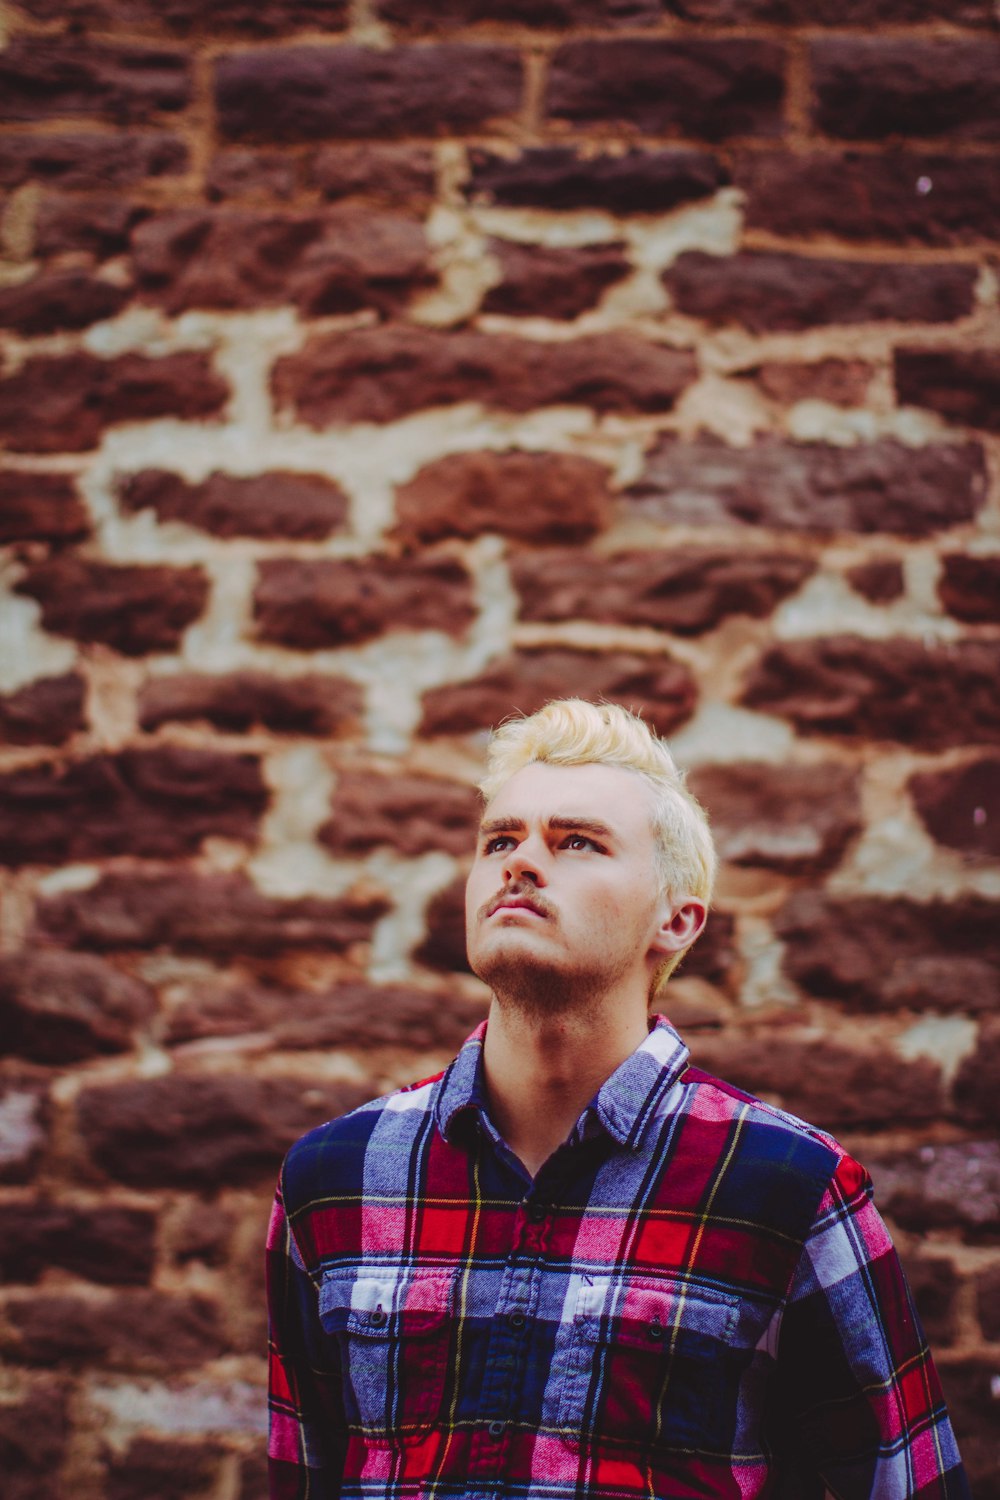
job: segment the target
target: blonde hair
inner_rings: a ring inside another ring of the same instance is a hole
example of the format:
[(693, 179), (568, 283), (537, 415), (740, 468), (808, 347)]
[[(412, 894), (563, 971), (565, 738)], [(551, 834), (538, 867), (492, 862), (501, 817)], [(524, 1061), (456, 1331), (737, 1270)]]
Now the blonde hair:
[[(668, 747), (639, 716), (616, 704), (567, 699), (551, 701), (531, 716), (508, 720), (495, 730), (488, 745), (486, 773), (478, 787), (487, 804), (511, 776), (533, 762), (570, 766), (595, 763), (630, 770), (640, 775), (653, 790), (653, 828), (662, 892), (671, 900), (693, 897), (710, 902), (715, 877), (717, 858), (706, 813), (684, 784), (684, 778)], [(683, 952), (664, 961), (654, 976), (651, 994), (658, 992), (683, 956)]]

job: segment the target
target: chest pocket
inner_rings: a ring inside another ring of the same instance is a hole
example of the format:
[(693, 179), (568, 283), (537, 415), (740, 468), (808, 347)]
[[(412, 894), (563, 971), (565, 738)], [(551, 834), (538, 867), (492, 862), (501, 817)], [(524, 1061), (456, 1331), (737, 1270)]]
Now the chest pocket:
[(324, 1331), (338, 1341), (343, 1375), (343, 1396), (347, 1425), (375, 1442), (404, 1442), (424, 1436), (441, 1417), (448, 1366), (454, 1272), (390, 1268), (384, 1270), (328, 1273), (320, 1287), (319, 1312)]
[(736, 1295), (691, 1289), (682, 1284), (656, 1279), (591, 1277), (579, 1286), (575, 1300), (568, 1371), (559, 1407), (559, 1427), (564, 1440), (576, 1451), (596, 1438), (602, 1446), (626, 1446), (634, 1453), (666, 1448), (725, 1451), (732, 1438), (731, 1426), (739, 1375), (731, 1348), (740, 1305)]

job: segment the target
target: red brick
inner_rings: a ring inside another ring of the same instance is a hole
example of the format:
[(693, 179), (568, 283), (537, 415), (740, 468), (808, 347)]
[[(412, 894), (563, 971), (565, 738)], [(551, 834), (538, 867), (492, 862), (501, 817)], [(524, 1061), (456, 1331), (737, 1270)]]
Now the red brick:
[(166, 859), (196, 852), (206, 836), (251, 840), (269, 798), (255, 755), (228, 755), (189, 747), (163, 745), (152, 749), (129, 749), (113, 755), (100, 755), (62, 767), (46, 765), (15, 770), (0, 776), (0, 864), (52, 864), (120, 855)]
[(35, 1289), (28, 1297), (8, 1298), (4, 1314), (13, 1332), (0, 1340), (9, 1356), (24, 1364), (61, 1368), (88, 1365), (139, 1373), (158, 1373), (198, 1365), (227, 1352), (214, 1305), (204, 1297), (167, 1294), (162, 1289), (118, 1291), (101, 1299)]
[(0, 187), (12, 189), (29, 180), (71, 191), (104, 191), (130, 187), (147, 179), (175, 175), (187, 171), (189, 162), (187, 145), (181, 138), (164, 131), (133, 130), (116, 134), (32, 133), (0, 137)]
[(121, 194), (96, 194), (83, 196), (57, 192), (43, 194), (38, 204), (34, 221), (34, 248), (36, 256), (53, 257), (71, 254), (75, 256), (84, 255), (91, 261), (103, 261), (123, 254), (128, 250), (132, 232), (152, 212), (148, 207)]
[(1000, 555), (979, 556), (953, 553), (942, 557), (942, 571), (938, 584), (938, 595), (947, 611), (954, 617), (967, 623), (978, 624), (1000, 623)]
[(909, 779), (908, 788), (918, 814), (930, 833), (940, 844), (966, 852), (1000, 859), (1000, 757), (977, 759), (959, 767), (917, 773)]
[(820, 131), (847, 139), (882, 139), (888, 136), (935, 137), (952, 135), (964, 141), (1000, 140), (1000, 42), (984, 38), (973, 40), (845, 37), (814, 42), (810, 48), (814, 95), (813, 122)]
[[(44, 1088), (35, 1075), (25, 1079), (8, 1071), (0, 1079), (0, 1182), (17, 1184), (31, 1181), (48, 1144), (50, 1121), (50, 1111)], [(0, 1454), (2, 1454), (2, 1437), (0, 1437)]]
[(118, 423), (142, 421), (169, 416), (182, 420), (204, 419), (219, 415), (229, 396), (228, 386), (213, 370), (209, 358), (202, 353), (184, 352), (153, 358), (131, 353), (107, 360), (82, 352), (32, 358), (15, 374), (0, 379), (0, 436), (11, 448), (30, 453), (80, 452), (95, 447), (105, 429)]
[(454, 28), (485, 22), (552, 28), (583, 26), (605, 27), (642, 25), (656, 22), (661, 16), (661, 0), (375, 0), (379, 18), (398, 29), (425, 32), (438, 30), (446, 32)]
[(148, 468), (120, 483), (119, 494), (123, 508), (130, 513), (152, 508), (161, 522), (178, 521), (221, 537), (283, 538), (290, 540), (320, 540), (342, 528), (348, 516), (348, 500), (337, 483), (319, 474), (277, 471), (246, 477), (214, 471), (202, 483), (187, 483), (179, 474)]
[(652, 137), (674, 133), (713, 140), (744, 134), (774, 135), (781, 133), (785, 59), (784, 48), (772, 42), (747, 38), (701, 39), (612, 39), (604, 38), (574, 40), (557, 47), (551, 62), (545, 110), (548, 117), (567, 120), (576, 125), (624, 125)]
[(470, 176), (465, 193), (475, 201), (515, 207), (539, 207), (554, 211), (594, 207), (621, 214), (666, 212), (682, 204), (707, 199), (730, 179), (727, 170), (717, 158), (705, 152), (679, 149), (655, 150), (632, 147), (620, 154), (585, 155), (569, 145), (528, 148), (513, 158), (475, 146), (469, 150)]
[(406, 144), (361, 143), (320, 147), (313, 156), (308, 169), (308, 180), (326, 199), (334, 201), (362, 196), (398, 209), (403, 204), (424, 208), (434, 199), (436, 184), (436, 170), (433, 152), (429, 147)]
[(523, 64), (514, 49), (446, 43), (435, 47), (397, 47), (387, 51), (348, 45), (332, 48), (302, 46), (264, 49), (222, 56), (216, 63), (216, 106), (220, 138), (236, 141), (311, 142), (337, 137), (383, 139), (387, 137), (450, 134), (478, 129), (494, 118), (515, 114), (521, 106)]
[(683, 253), (661, 277), (678, 311), (716, 325), (739, 324), (754, 332), (797, 331), (824, 324), (851, 324), (885, 320), (932, 323), (954, 320), (972, 311), (978, 268), (972, 265), (845, 261), (768, 251), (745, 251), (726, 258), (699, 251)]
[(986, 500), (987, 484), (984, 451), (976, 444), (944, 444), (913, 448), (887, 438), (853, 446), (787, 443), (778, 438), (760, 437), (751, 448), (731, 448), (710, 435), (685, 442), (664, 434), (651, 451), (643, 477), (625, 494), (628, 512), (659, 524), (748, 525), (819, 533), (838, 531), (924, 536), (972, 519)]
[(234, 33), (239, 36), (255, 35), (268, 36), (296, 30), (341, 31), (347, 24), (348, 0), (215, 0), (209, 10), (195, 0), (30, 0), (30, 10), (38, 18), (69, 20), (71, 24), (102, 30), (122, 28), (132, 31), (167, 31), (184, 36), (193, 32)]
[(848, 360), (831, 357), (814, 362), (768, 361), (740, 374), (752, 376), (766, 396), (783, 404), (794, 404), (801, 400), (812, 399), (844, 406), (860, 406), (866, 404), (873, 368), (862, 360)]
[(272, 384), (278, 406), (294, 409), (299, 419), (318, 429), (333, 423), (393, 421), (425, 408), (469, 401), (508, 411), (526, 412), (545, 405), (583, 405), (602, 412), (665, 412), (697, 374), (694, 355), (624, 333), (592, 335), (551, 343), (506, 335), (489, 335), (470, 330), (442, 331), (390, 326), (312, 338), (300, 353), (277, 360)]
[(78, 731), (86, 727), (85, 703), (86, 685), (82, 677), (74, 672), (55, 677), (38, 679), (18, 690), (0, 697), (0, 744), (62, 744)]
[(160, 112), (182, 110), (190, 101), (191, 85), (187, 58), (179, 51), (100, 43), (76, 36), (57, 37), (21, 34), (10, 38), (0, 55), (0, 119), (28, 121), (63, 116), (100, 117), (118, 124), (148, 121)]
[(150, 678), (139, 693), (139, 723), (144, 730), (154, 730), (169, 722), (203, 722), (229, 733), (241, 733), (259, 727), (281, 734), (329, 737), (358, 729), (363, 712), (362, 689), (348, 679), (312, 674), (293, 676), (270, 676), (262, 672), (247, 671), (218, 676), (177, 673)]
[[(730, 988), (739, 980), (739, 957), (735, 944), (735, 922), (733, 916), (715, 907), (712, 911), (705, 930), (694, 946), (687, 951), (677, 974), (678, 978), (696, 977), (716, 986)], [(668, 990), (666, 1004), (658, 1007), (666, 1010), (672, 1017), (679, 1012), (679, 1004)]]
[(413, 479), (396, 491), (397, 534), (407, 542), (429, 543), (451, 537), (472, 538), (489, 531), (527, 542), (547, 544), (585, 541), (610, 522), (612, 502), (606, 469), (592, 461), (571, 455), (510, 450), (505, 452), (481, 451), (451, 455), (424, 466)]
[(42, 273), (27, 281), (0, 288), (0, 327), (8, 327), (25, 337), (83, 328), (95, 322), (112, 317), (129, 301), (131, 294), (128, 289), (95, 278), (82, 271), (69, 270)]
[(823, 873), (837, 865), (851, 839), (860, 831), (861, 822), (856, 773), (851, 768), (828, 762), (821, 765), (770, 764), (745, 762), (734, 765), (701, 767), (688, 777), (689, 787), (708, 812), (719, 856), (731, 865), (773, 869), (791, 875)]
[(355, 856), (383, 846), (409, 857), (440, 849), (459, 855), (470, 853), (474, 845), (480, 806), (477, 792), (471, 786), (422, 775), (396, 772), (390, 776), (347, 771), (339, 776), (328, 820), (319, 831), (319, 840), (338, 855)]
[(452, 973), (470, 973), (466, 950), (465, 905), (465, 875), (457, 878), (431, 899), (426, 910), (426, 936), (413, 951), (412, 956), (415, 961), (437, 972)]
[(70, 1064), (90, 1057), (127, 1051), (156, 1011), (156, 997), (146, 986), (92, 955), (30, 949), (0, 959), (0, 1022), (5, 1040), (5, 1052), (46, 1065)]
[(213, 202), (244, 198), (288, 200), (294, 197), (301, 188), (301, 164), (298, 159), (282, 151), (235, 147), (220, 152), (213, 157), (206, 170), (205, 189), (206, 197)]
[(515, 713), (531, 714), (552, 698), (572, 696), (618, 701), (640, 713), (661, 735), (670, 733), (691, 717), (697, 702), (697, 687), (689, 669), (663, 652), (654, 655), (620, 652), (601, 652), (560, 648), (522, 650), (499, 660), (477, 678), (433, 689), (424, 694), (421, 732), (428, 735), (461, 734), (490, 727)]
[(970, 244), (1000, 238), (1000, 160), (995, 156), (945, 156), (913, 151), (861, 154), (847, 150), (794, 154), (766, 152), (739, 157), (734, 168), (734, 180), (745, 194), (748, 225), (795, 238), (831, 235), (842, 240), (940, 246)]
[(85, 642), (102, 642), (129, 656), (176, 649), (186, 628), (200, 617), (208, 598), (208, 581), (201, 568), (104, 564), (65, 555), (30, 568), (16, 586), (18, 592), (34, 597), (41, 605), (42, 623), (47, 630)]
[(735, 613), (765, 618), (781, 601), (796, 591), (816, 568), (812, 559), (785, 553), (676, 547), (659, 551), (650, 549), (598, 556), (569, 549), (552, 550), (513, 558), (512, 577), (521, 599), (520, 618), (533, 622), (582, 619), (649, 627), (684, 635), (705, 633)]
[(225, 1449), (220, 1443), (183, 1441), (173, 1437), (169, 1440), (141, 1437), (130, 1444), (125, 1453), (110, 1448), (104, 1458), (105, 1478), (102, 1493), (106, 1500), (157, 1500), (211, 1500), (219, 1491), (220, 1464), (225, 1455)]
[(808, 994), (855, 1009), (872, 1010), (991, 1011), (1000, 1001), (1000, 905), (972, 896), (957, 902), (917, 902), (904, 897), (865, 897), (829, 899), (815, 891), (803, 890), (792, 896), (775, 918), (775, 930), (785, 944), (784, 969)]
[[(888, 24), (923, 23), (936, 18), (926, 0), (667, 0), (667, 9), (685, 20), (701, 21), (721, 25), (744, 25), (754, 22), (808, 26), (858, 27)], [(954, 0), (948, 7), (947, 20), (950, 25), (988, 26), (994, 23), (990, 0)]]
[(1000, 652), (995, 642), (971, 640), (931, 647), (910, 638), (898, 637), (879, 640), (841, 635), (785, 643), (770, 650), (750, 676), (742, 701), (752, 708), (789, 718), (802, 733), (839, 736), (851, 740), (895, 740), (915, 749), (938, 750), (957, 745), (995, 743), (1000, 737), (1000, 706), (994, 689), (1000, 668)]
[(958, 1330), (956, 1301), (960, 1283), (953, 1264), (942, 1257), (906, 1254), (904, 1267), (922, 1325), (928, 1338), (936, 1349), (956, 1342)]
[(523, 245), (495, 239), (489, 243), (490, 253), (499, 260), (502, 280), (488, 291), (482, 302), (482, 312), (513, 316), (535, 316), (569, 320), (594, 307), (606, 290), (629, 274), (630, 266), (620, 243), (563, 248)]
[(993, 1267), (976, 1278), (976, 1303), (981, 1326), (986, 1340), (1000, 1343), (1000, 1267)]
[(106, 1201), (95, 1207), (83, 1207), (36, 1197), (17, 1201), (15, 1212), (9, 1208), (0, 1218), (0, 1274), (6, 1284), (34, 1284), (55, 1266), (87, 1280), (108, 1285), (142, 1285), (150, 1283), (156, 1260), (156, 1215), (148, 1209), (127, 1207)]
[(901, 563), (897, 560), (886, 558), (863, 563), (847, 570), (845, 575), (852, 588), (870, 602), (876, 604), (889, 604), (901, 597), (905, 590), (905, 581)]
[(903, 1227), (923, 1233), (936, 1228), (959, 1228), (967, 1238), (993, 1237), (1000, 1228), (1000, 1142), (990, 1139), (925, 1145), (869, 1163), (880, 1208)]
[(901, 348), (894, 351), (894, 373), (897, 397), (901, 403), (920, 406), (937, 412), (951, 422), (1000, 433), (1000, 354), (991, 349), (929, 350)]
[(0, 1471), (4, 1476), (4, 1500), (40, 1500), (41, 1496), (52, 1493), (53, 1478), (58, 1476), (66, 1448), (69, 1432), (66, 1391), (61, 1383), (49, 1375), (27, 1381), (22, 1378), (15, 1383), (10, 1397), (0, 1404)]
[(354, 644), (377, 637), (387, 630), (436, 630), (459, 636), (476, 614), (471, 580), (461, 563), (449, 557), (399, 558), (384, 556), (340, 561), (280, 559), (262, 561), (253, 601), (257, 637), (295, 649), (312, 650)]
[(994, 1015), (981, 1022), (978, 1043), (974, 1052), (964, 1059), (955, 1078), (954, 1089), (955, 1105), (961, 1117), (977, 1123), (983, 1121), (994, 1127), (1000, 1127), (1000, 1025)]
[(27, 541), (47, 541), (57, 543), (83, 540), (91, 531), (89, 516), (72, 479), (68, 476), (10, 469), (0, 472), (0, 543)]

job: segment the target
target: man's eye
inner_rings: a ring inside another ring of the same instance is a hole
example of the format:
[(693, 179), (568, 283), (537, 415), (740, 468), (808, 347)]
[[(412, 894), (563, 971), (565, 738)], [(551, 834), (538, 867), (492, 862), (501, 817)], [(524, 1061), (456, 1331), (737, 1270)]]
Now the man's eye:
[(595, 850), (599, 847), (593, 839), (587, 836), (578, 834), (569, 834), (564, 842), (564, 847), (571, 849), (578, 849), (587, 848)]
[(509, 848), (514, 846), (514, 841), (511, 836), (505, 835), (494, 837), (488, 840), (483, 848), (486, 855), (506, 852)]

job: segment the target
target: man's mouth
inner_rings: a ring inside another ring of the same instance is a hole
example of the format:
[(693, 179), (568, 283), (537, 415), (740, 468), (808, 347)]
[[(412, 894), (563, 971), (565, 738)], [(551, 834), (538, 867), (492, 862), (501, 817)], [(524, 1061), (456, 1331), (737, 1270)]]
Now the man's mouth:
[(486, 905), (484, 916), (488, 918), (502, 910), (528, 910), (544, 918), (552, 916), (552, 910), (547, 901), (540, 897), (522, 893), (513, 893), (507, 892), (496, 897)]

